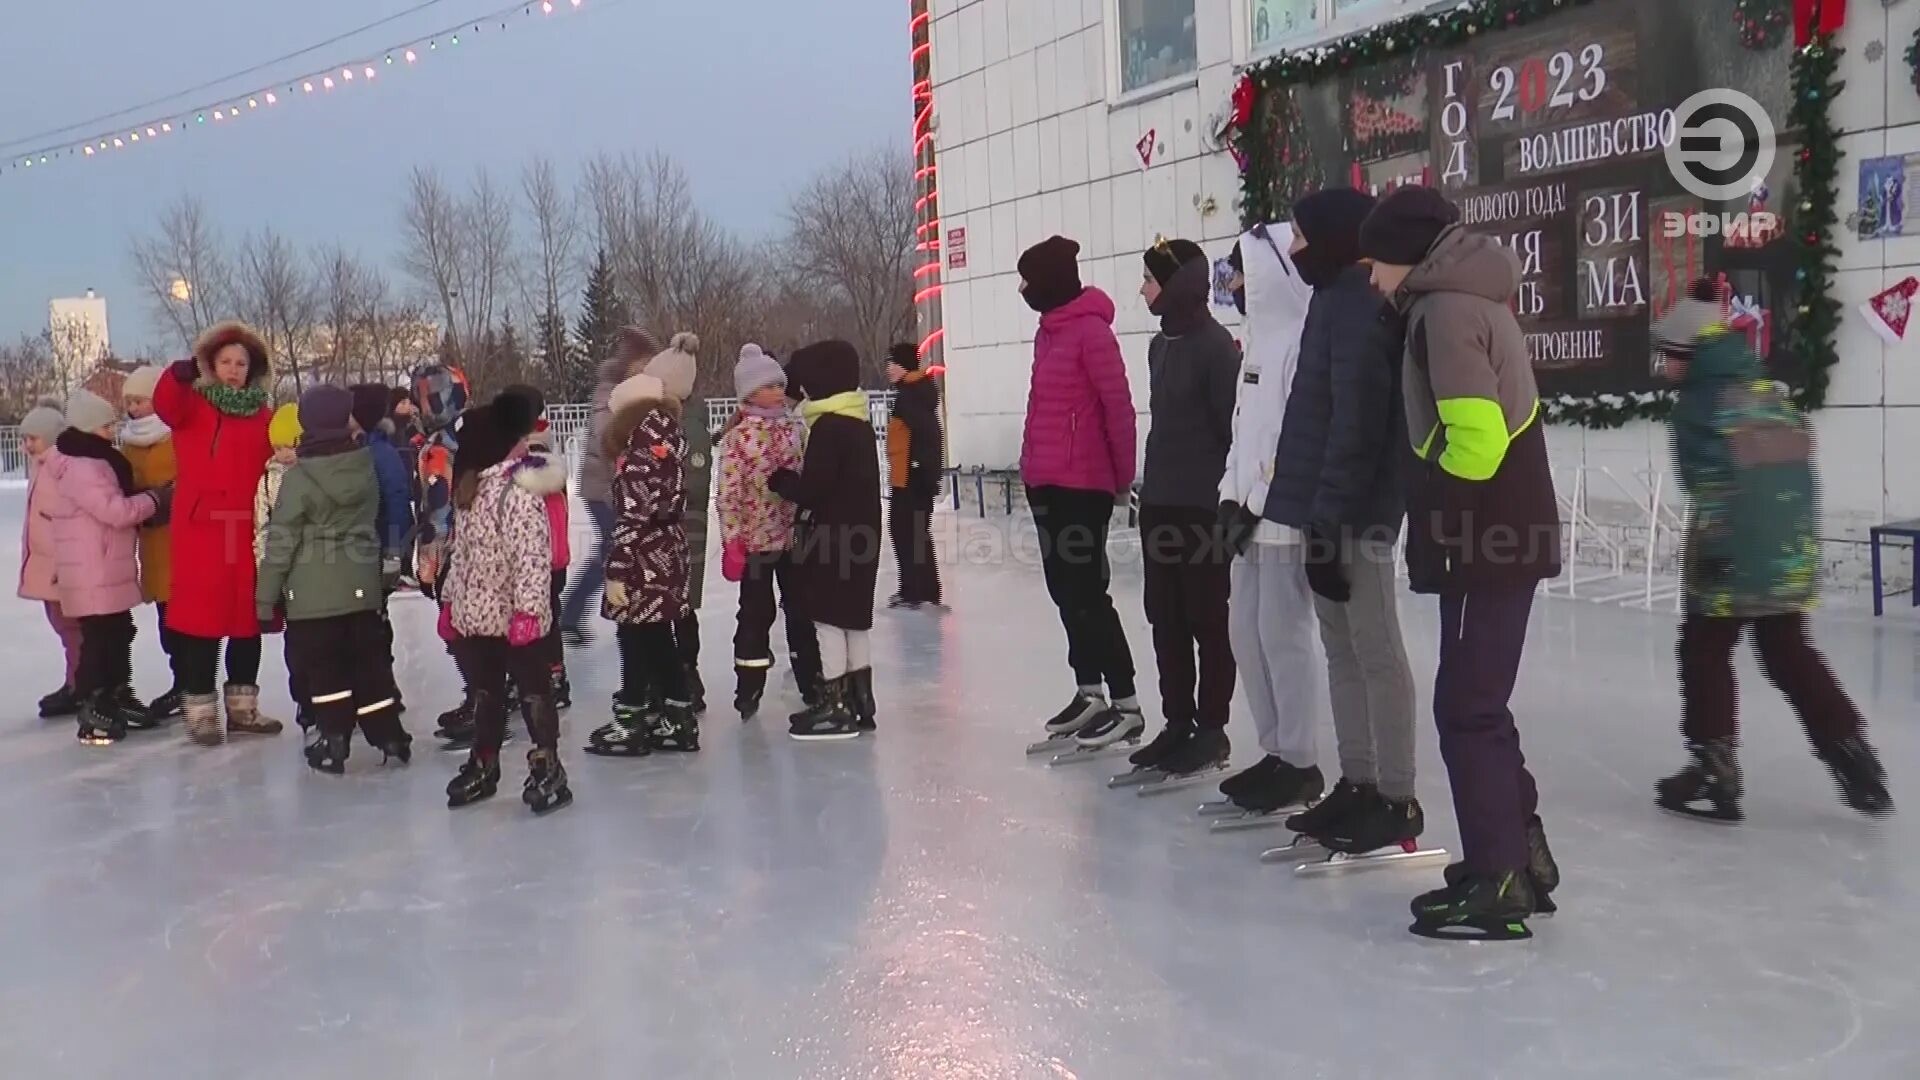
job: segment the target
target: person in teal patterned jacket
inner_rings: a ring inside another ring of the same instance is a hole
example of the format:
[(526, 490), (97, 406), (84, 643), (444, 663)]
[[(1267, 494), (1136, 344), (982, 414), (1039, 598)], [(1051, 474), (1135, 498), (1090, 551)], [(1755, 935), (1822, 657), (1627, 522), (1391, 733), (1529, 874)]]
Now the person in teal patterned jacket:
[(1765, 675), (1786, 695), (1848, 806), (1865, 814), (1885, 815), (1894, 809), (1880, 762), (1864, 736), (1864, 720), (1810, 639), (1807, 613), (1813, 605), (1820, 562), (1811, 433), (1784, 386), (1770, 379), (1744, 336), (1728, 329), (1722, 317), (1716, 284), (1702, 279), (1654, 326), (1654, 344), (1665, 377), (1679, 385), (1671, 418), (1675, 464), (1690, 506), (1681, 552), (1685, 610), (1678, 647), (1683, 733), (1692, 759), (1687, 768), (1657, 784), (1657, 802), (1670, 811), (1725, 821), (1741, 820), (1733, 650), (1750, 627)]

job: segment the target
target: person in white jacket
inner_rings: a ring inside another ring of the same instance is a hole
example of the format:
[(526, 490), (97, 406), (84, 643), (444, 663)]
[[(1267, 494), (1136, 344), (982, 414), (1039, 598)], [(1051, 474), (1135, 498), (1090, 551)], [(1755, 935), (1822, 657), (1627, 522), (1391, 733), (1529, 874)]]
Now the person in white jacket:
[(1324, 667), (1316, 651), (1316, 621), (1299, 530), (1263, 518), (1282, 424), (1299, 359), (1303, 327), (1313, 292), (1286, 254), (1295, 236), (1290, 223), (1257, 226), (1243, 236), (1236, 250), (1242, 285), (1236, 292), (1245, 316), (1244, 356), (1233, 421), (1232, 443), (1220, 491), (1222, 524), (1228, 539), (1241, 551), (1232, 566), (1229, 635), (1264, 759), (1221, 783), (1220, 791), (1242, 808), (1269, 813), (1319, 797), (1324, 783), (1318, 774), (1315, 732)]

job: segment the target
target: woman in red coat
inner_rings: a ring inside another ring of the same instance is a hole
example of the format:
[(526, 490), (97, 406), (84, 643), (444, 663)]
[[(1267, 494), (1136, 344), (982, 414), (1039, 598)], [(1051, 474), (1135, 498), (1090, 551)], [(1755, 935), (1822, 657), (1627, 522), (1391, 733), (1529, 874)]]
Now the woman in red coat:
[[(257, 711), (261, 629), (255, 614), (254, 494), (272, 452), (268, 432), (271, 413), (267, 385), (271, 369), (266, 344), (256, 332), (240, 322), (226, 322), (207, 329), (196, 345), (194, 358), (174, 364), (154, 391), (155, 410), (171, 429), (179, 466), (170, 526), (173, 549), (173, 596), (164, 621), (178, 637), (180, 677), (187, 732), (203, 746), (223, 743), (226, 732), (277, 735), (283, 726)], [(221, 640), (226, 640), (225, 726), (215, 689)]]

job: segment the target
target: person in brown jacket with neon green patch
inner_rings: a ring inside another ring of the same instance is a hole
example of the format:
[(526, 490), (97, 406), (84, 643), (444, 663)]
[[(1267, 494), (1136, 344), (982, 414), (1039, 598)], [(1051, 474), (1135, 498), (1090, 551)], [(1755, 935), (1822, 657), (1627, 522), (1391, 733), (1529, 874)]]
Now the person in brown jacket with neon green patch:
[(1515, 685), (1536, 587), (1560, 572), (1560, 529), (1538, 391), (1523, 334), (1509, 307), (1521, 277), (1518, 259), (1492, 238), (1463, 230), (1456, 209), (1433, 188), (1398, 189), (1379, 204), (1360, 228), (1361, 254), (1372, 262), (1372, 282), (1408, 320), (1402, 382), (1410, 442), (1416, 462), (1406, 472), (1408, 515), (1407, 561), (1413, 589), (1440, 596), (1441, 641), (1433, 704), (1465, 857), (1446, 871), (1447, 886), (1413, 901), (1414, 932), (1430, 936), (1527, 937), (1526, 916), (1554, 909), (1548, 896), (1559, 880), (1537, 813), (1538, 792), (1524, 761), (1508, 700)]

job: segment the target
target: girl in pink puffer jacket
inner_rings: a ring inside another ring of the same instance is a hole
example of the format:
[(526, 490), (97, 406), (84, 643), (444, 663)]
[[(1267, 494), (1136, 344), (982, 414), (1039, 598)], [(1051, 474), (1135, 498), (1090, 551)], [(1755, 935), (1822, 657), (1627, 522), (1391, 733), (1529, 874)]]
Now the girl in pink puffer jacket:
[(76, 715), (80, 705), (74, 689), (80, 654), (80, 624), (63, 613), (58, 602), (56, 564), (58, 545), (49, 511), (55, 492), (42, 463), (67, 424), (57, 399), (46, 399), (25, 416), (19, 426), (23, 451), (28, 459), (30, 476), (28, 502), (21, 538), (21, 567), (18, 596), (43, 603), (48, 620), (61, 642), (65, 660), (65, 680), (61, 688), (39, 699), (39, 717), (49, 719)]
[(131, 648), (135, 633), (131, 610), (144, 601), (136, 558), (137, 528), (163, 511), (171, 496), (168, 488), (136, 494), (131, 465), (111, 441), (118, 412), (104, 400), (82, 388), (69, 397), (66, 410), (68, 428), (60, 434), (41, 466), (53, 487), (46, 507), (56, 545), (55, 584), (62, 613), (80, 623), (81, 647), (75, 689), (80, 700), (79, 739), (89, 743), (112, 743), (124, 737), (129, 727), (151, 727), (155, 722), (130, 700)]

